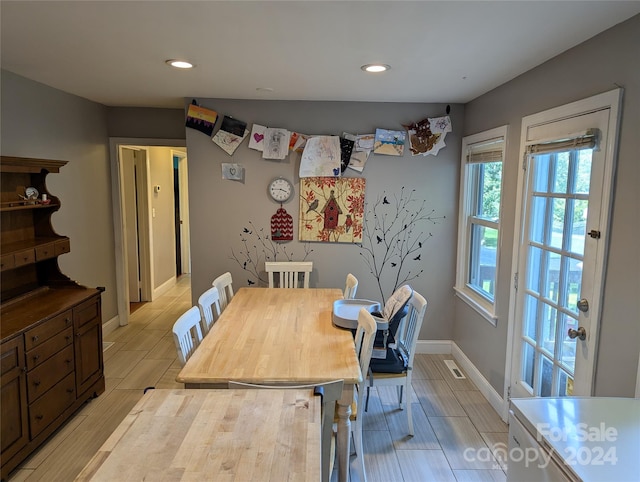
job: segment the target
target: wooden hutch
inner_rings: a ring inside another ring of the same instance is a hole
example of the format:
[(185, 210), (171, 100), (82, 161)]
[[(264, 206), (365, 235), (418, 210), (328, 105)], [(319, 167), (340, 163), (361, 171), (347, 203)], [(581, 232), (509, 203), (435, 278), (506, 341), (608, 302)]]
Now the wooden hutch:
[(61, 273), (58, 264), (58, 257), (70, 251), (69, 237), (56, 234), (51, 225), (51, 215), (60, 209), (60, 200), (47, 191), (46, 175), (57, 172), (68, 162), (63, 161), (10, 157), (2, 156), (0, 160), (1, 186), (0, 210), (1, 214), (0, 311), (1, 415), (1, 474), (2, 480), (69, 418), (86, 401), (104, 392), (105, 384), (103, 371), (101, 293), (104, 289), (82, 287)]

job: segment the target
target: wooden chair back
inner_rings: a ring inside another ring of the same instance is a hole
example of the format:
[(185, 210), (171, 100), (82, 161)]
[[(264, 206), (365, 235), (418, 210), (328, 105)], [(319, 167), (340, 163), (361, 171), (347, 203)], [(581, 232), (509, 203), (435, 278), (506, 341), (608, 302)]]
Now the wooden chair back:
[(179, 361), (183, 367), (195, 350), (203, 339), (201, 328), (201, 317), (199, 307), (193, 306), (178, 318), (174, 324), (172, 330)]
[(233, 297), (234, 293), (232, 285), (232, 276), (230, 272), (226, 272), (218, 277), (212, 282), (212, 286), (217, 287), (219, 294), (219, 303), (221, 311), (225, 311), (224, 310)]
[[(279, 287), (280, 288), (309, 288), (309, 280), (310, 274), (313, 268), (313, 261), (305, 261), (303, 262), (265, 262), (265, 271), (267, 272), (269, 281), (269, 288)], [(278, 274), (278, 285), (276, 286), (274, 274)], [(302, 275), (302, 286), (300, 286), (299, 276)]]

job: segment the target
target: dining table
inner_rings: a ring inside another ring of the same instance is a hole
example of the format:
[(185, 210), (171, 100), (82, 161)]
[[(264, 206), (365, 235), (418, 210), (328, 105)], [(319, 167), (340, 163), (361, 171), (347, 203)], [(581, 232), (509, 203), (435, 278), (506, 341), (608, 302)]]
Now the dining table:
[(354, 386), (361, 381), (362, 377), (351, 331), (334, 325), (332, 321), (333, 303), (343, 297), (341, 289), (321, 288), (270, 288), (242, 287), (235, 295), (175, 379), (188, 389), (199, 388), (223, 388), (231, 381), (263, 385), (286, 385), (317, 384), (343, 379), (343, 391), (337, 407), (337, 435), (338, 481), (344, 482), (348, 480), (351, 405), (354, 399)]
[(80, 482), (147, 481), (182, 481), (275, 482), (288, 481), (317, 482), (321, 476), (321, 399), (310, 389), (221, 389), (201, 390), (179, 389), (149, 389), (74, 480)]

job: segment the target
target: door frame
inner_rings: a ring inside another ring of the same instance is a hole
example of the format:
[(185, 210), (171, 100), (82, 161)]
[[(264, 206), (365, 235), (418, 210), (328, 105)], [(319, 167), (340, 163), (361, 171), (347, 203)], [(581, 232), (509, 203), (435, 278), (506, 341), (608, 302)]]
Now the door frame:
[[(127, 253), (125, 239), (124, 208), (122, 198), (122, 168), (120, 160), (120, 147), (135, 147), (144, 149), (148, 146), (167, 147), (186, 147), (186, 139), (123, 138), (119, 137), (109, 138), (110, 148), (111, 182), (115, 254), (116, 290), (119, 326), (126, 326), (129, 322), (129, 291), (127, 271)], [(150, 221), (151, 215), (150, 210), (148, 178), (149, 174), (148, 153), (147, 154), (144, 184), (147, 188), (147, 193), (141, 197), (144, 204), (141, 209), (146, 213), (145, 220), (139, 220), (146, 225), (141, 226), (141, 231), (146, 233), (147, 239), (141, 239), (141, 251), (145, 251), (142, 246), (147, 246), (145, 262), (141, 252), (141, 277), (148, 277), (147, 290), (143, 291), (143, 296), (152, 300), (152, 292), (151, 281), (153, 277), (153, 269), (151, 261), (152, 245), (151, 247)]]
[[(528, 116), (522, 118), (518, 169), (517, 206), (514, 224), (514, 241), (512, 255), (512, 265), (508, 324), (503, 401), (504, 400), (503, 414), (508, 413), (513, 374), (520, 368), (513, 363), (515, 345), (519, 340), (514, 339), (519, 332), (518, 319), (518, 294), (515, 281), (518, 275), (521, 254), (523, 213), (525, 206), (524, 192), (526, 175), (524, 168), (526, 149), (527, 129), (535, 125), (546, 124), (604, 109), (610, 109), (607, 145), (601, 147), (605, 152), (605, 164), (602, 193), (603, 202), (600, 217), (599, 228), (602, 234), (596, 255), (597, 268), (594, 283), (594, 292), (599, 293), (603, 291), (609, 240), (613, 193), (613, 184), (617, 154), (623, 90), (619, 88)], [(590, 315), (598, 320), (596, 329), (589, 332), (588, 348), (594, 355), (590, 376), (593, 383), (596, 365), (602, 303), (598, 303), (598, 310)], [(590, 390), (593, 394), (593, 385)]]
[(181, 243), (181, 266), (183, 275), (191, 273), (190, 242), (189, 210), (188, 189), (188, 164), (187, 153), (183, 151), (171, 150), (171, 157), (179, 157), (178, 169), (179, 181), (179, 194), (180, 214), (182, 222), (179, 235)]

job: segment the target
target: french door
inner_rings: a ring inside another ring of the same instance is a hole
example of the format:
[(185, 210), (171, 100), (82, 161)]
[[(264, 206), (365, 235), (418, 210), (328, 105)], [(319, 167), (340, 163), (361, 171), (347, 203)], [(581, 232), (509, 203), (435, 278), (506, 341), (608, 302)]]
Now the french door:
[(610, 93), (522, 119), (523, 166), (520, 177), (519, 204), (522, 208), (519, 224), (514, 279), (515, 305), (511, 321), (513, 329), (510, 390), (510, 397), (591, 395), (606, 255), (608, 218), (617, 122), (618, 90)]

